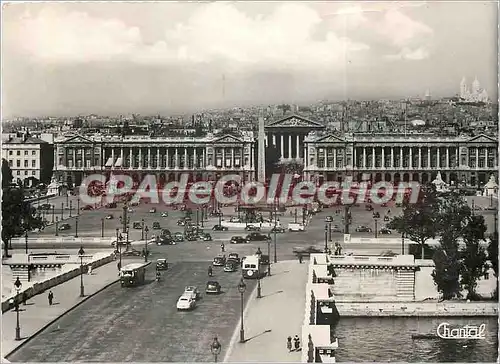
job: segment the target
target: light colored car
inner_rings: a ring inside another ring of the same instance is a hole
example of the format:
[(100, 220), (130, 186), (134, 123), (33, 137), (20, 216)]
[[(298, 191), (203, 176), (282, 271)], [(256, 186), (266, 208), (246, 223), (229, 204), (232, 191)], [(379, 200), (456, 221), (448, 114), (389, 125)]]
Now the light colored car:
[(168, 212), (163, 212), (161, 215), (161, 217), (168, 217)]
[(177, 304), (177, 310), (189, 310), (193, 309), (196, 305), (196, 301), (192, 296), (191, 294), (188, 295), (184, 294), (178, 299)]
[(288, 231), (293, 232), (301, 232), (305, 231), (305, 227), (303, 224), (299, 223), (289, 223), (288, 227)]
[(200, 293), (197, 287), (195, 286), (186, 286), (183, 295), (188, 295), (192, 296), (195, 300), (199, 298), (200, 297)]

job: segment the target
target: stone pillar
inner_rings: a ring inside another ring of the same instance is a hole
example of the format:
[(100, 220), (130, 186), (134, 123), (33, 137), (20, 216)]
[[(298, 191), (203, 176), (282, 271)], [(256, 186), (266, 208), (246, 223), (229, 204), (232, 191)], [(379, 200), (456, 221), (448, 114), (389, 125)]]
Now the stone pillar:
[(76, 150), (77, 149), (73, 148), (73, 168), (76, 168), (77, 165), (76, 160)]
[(372, 168), (376, 168), (376, 162), (375, 147), (372, 147)]
[(363, 147), (363, 168), (367, 169), (365, 168), (367, 168), (366, 147)]
[(431, 166), (431, 148), (429, 147), (427, 147), (427, 168), (430, 168)]
[(151, 169), (151, 149), (152, 148), (148, 147), (148, 165), (147, 163), (148, 169)]
[(479, 147), (476, 147), (476, 169), (479, 168)]
[(391, 151), (390, 155), (391, 161), (391, 168), (394, 168), (394, 147), (391, 147)]
[(115, 150), (113, 146), (111, 149), (112, 166), (113, 167), (114, 167), (115, 161)]
[(137, 166), (141, 169), (143, 167), (142, 152), (142, 147), (139, 147), (139, 166)]
[(385, 169), (386, 168), (385, 161), (385, 147), (382, 147), (381, 152), (381, 156), (382, 160), (381, 163), (381, 167)]
[(296, 158), (299, 159), (300, 157), (300, 138), (299, 134), (297, 134), (296, 139)]
[(413, 147), (410, 146), (409, 149), (409, 168), (412, 169), (413, 167)]
[(399, 167), (402, 168), (403, 166), (403, 148), (401, 145), (400, 150), (400, 163)]
[(197, 151), (197, 148), (195, 146), (194, 150), (193, 161), (194, 167), (196, 170), (199, 166), (198, 161)]
[[(259, 111), (258, 124), (258, 167), (257, 180), (262, 183), (265, 183), (266, 178), (265, 163), (265, 144), (264, 146), (265, 132), (264, 117), (262, 107)], [(283, 152), (283, 143), (282, 144), (281, 148)], [(252, 153), (249, 157), (252, 158)], [(283, 142), (283, 138), (282, 141)]]
[(166, 151), (166, 159), (165, 168), (167, 169), (171, 168), (169, 161), (169, 149), (167, 146)]
[(485, 151), (485, 156), (484, 161), (485, 161), (484, 163), (485, 169), (488, 169), (488, 149), (486, 146)]
[(281, 144), (280, 146), (281, 152), (281, 157), (284, 158), (284, 136), (282, 133), (280, 136), (280, 140)]
[(288, 139), (288, 158), (291, 159), (292, 159), (292, 137), (290, 133)]
[(450, 168), (449, 157), (449, 147), (446, 147), (446, 155), (445, 168)]
[(178, 158), (179, 160), (178, 148), (176, 147), (174, 151), (174, 163), (175, 169), (178, 169), (179, 167), (179, 163)]
[(161, 159), (160, 151), (160, 147), (157, 147), (157, 156), (156, 161), (157, 159), (156, 168), (159, 169), (160, 169), (162, 165), (161, 161), (160, 157)]
[(439, 168), (441, 167), (440, 160), (440, 149), (441, 148), (437, 147), (437, 155), (436, 159), (437, 159), (436, 167)]
[(334, 166), (333, 166), (335, 170), (337, 167), (337, 148), (334, 148), (333, 151), (333, 162)]
[(272, 142), (274, 147), (278, 146), (276, 144), (276, 135), (274, 134), (272, 134)]
[(421, 147), (418, 147), (418, 169), (422, 169), (422, 160)]
[(83, 148), (81, 149), (82, 161), (82, 168), (85, 168), (86, 167), (85, 162), (85, 148)]
[(232, 147), (231, 150), (231, 169), (235, 170), (235, 158), (234, 147)]
[[(222, 147), (222, 168), (225, 169), (226, 167), (226, 162), (225, 147)], [(265, 138), (264, 141), (265, 143)]]
[(188, 167), (188, 154), (187, 147), (184, 147), (184, 169), (187, 169)]
[(129, 168), (133, 168), (134, 167), (133, 160), (133, 151), (131, 146), (129, 149)]
[(328, 149), (326, 146), (324, 149), (324, 168), (327, 169), (328, 157)]

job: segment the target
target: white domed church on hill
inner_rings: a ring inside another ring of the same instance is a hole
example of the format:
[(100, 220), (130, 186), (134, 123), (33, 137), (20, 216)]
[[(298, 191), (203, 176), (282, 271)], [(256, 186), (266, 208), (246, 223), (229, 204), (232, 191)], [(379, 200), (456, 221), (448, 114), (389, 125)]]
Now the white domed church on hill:
[(486, 90), (481, 88), (480, 84), (477, 78), (473, 81), (471, 90), (468, 87), (464, 76), (460, 84), (460, 98), (468, 102), (488, 102), (488, 95)]

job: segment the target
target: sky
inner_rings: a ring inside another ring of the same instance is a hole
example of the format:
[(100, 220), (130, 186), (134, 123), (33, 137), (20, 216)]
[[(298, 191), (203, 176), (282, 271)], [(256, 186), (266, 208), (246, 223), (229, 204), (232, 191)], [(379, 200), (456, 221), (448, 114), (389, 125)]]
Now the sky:
[(114, 2), (90, 3), (2, 3), (2, 117), (91, 114), (110, 115), (137, 113), (149, 115), (196, 111), (209, 108), (262, 105), (285, 103), (303, 105), (320, 100), (369, 99), (398, 99), (424, 95), (427, 89), (434, 98), (457, 95), (462, 76), (471, 84), (476, 76), (492, 98), (497, 100), (497, 30), (498, 2), (463, 2), (414, 1), (408, 2), (284, 2), (207, 2), (203, 3), (157, 2), (126, 3)]

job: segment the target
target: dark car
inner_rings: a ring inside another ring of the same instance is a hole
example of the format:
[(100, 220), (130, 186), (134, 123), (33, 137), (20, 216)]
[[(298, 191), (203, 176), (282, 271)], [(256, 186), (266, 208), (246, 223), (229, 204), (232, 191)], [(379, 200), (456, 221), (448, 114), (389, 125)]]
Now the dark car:
[(164, 270), (168, 270), (168, 264), (167, 259), (161, 258), (156, 260), (156, 270), (160, 271)]
[(162, 229), (161, 228), (160, 223), (158, 222), (153, 222), (152, 228), (156, 230)]
[(158, 236), (155, 241), (157, 245), (161, 246), (162, 245), (175, 245), (175, 241), (172, 239), (170, 235), (167, 236), (165, 235), (161, 236)]
[(384, 215), (384, 222), (386, 222), (390, 221), (390, 217), (386, 215), (385, 217)]
[(206, 285), (205, 293), (208, 294), (220, 294), (221, 292), (221, 285), (216, 281), (208, 281)]
[(112, 202), (107, 204), (104, 206), (107, 208), (115, 208), (117, 207), (117, 203), (116, 202)]
[(363, 226), (359, 226), (354, 230), (357, 232), (362, 232), (371, 233), (372, 231), (372, 229), (366, 226), (365, 226), (361, 225)]
[(184, 240), (184, 234), (180, 232), (176, 232), (172, 237), (175, 242), (183, 242)]
[(226, 272), (236, 272), (238, 269), (239, 263), (234, 260), (228, 260), (225, 265), (223, 271)]
[(212, 241), (212, 237), (211, 236), (209, 233), (203, 233), (203, 232), (198, 235), (201, 240), (206, 241)]
[(180, 226), (185, 226), (186, 224), (186, 220), (182, 219), (181, 219), (177, 221), (177, 225)]
[(138, 230), (143, 228), (143, 226), (141, 222), (137, 221), (135, 222), (133, 222), (133, 229), (138, 229)]
[(325, 222), (333, 222), (333, 217), (332, 216), (328, 216), (325, 218)]
[(260, 227), (253, 225), (248, 225), (245, 227), (245, 231), (259, 231), (261, 230)]
[(313, 246), (302, 248), (304, 247), (297, 247), (293, 248), (293, 253), (296, 254), (308, 255), (312, 254), (323, 253), (324, 251), (323, 249)]
[(80, 209), (83, 211), (89, 210), (93, 210), (94, 209), (92, 205), (88, 205), (84, 206)]
[(238, 262), (239, 264), (240, 262), (239, 254), (237, 253), (229, 253), (228, 256), (228, 260), (233, 260)]
[(227, 227), (220, 225), (214, 225), (212, 228), (213, 231), (228, 231), (228, 227)]
[(256, 232), (252, 232), (246, 236), (246, 240), (249, 241), (265, 241), (270, 240), (270, 237), (267, 235), (260, 233)]
[(371, 205), (366, 205), (365, 209), (367, 210), (365, 211), (370, 211), (374, 210), (373, 206)]
[(285, 228), (280, 226), (275, 226), (277, 227), (273, 227), (270, 231), (272, 233), (276, 232), (277, 233), (285, 233), (286, 231), (286, 229)]
[(380, 218), (380, 213), (378, 212), (374, 212), (373, 214), (373, 218)]
[(244, 244), (248, 243), (248, 240), (241, 236), (233, 236), (230, 241), (230, 244)]
[(382, 235), (387, 235), (392, 234), (392, 231), (390, 229), (386, 228), (381, 228), (379, 232)]
[(212, 264), (214, 266), (224, 266), (226, 263), (226, 257), (224, 256), (218, 256), (214, 258)]
[(39, 209), (42, 210), (50, 210), (52, 209), (52, 205), (48, 203), (43, 203), (45, 204), (40, 205)]
[(122, 255), (125, 256), (140, 256), (142, 255), (141, 251), (133, 249), (129, 250), (124, 251), (126, 252), (122, 252)]
[(198, 240), (198, 236), (195, 234), (186, 234), (185, 240), (186, 239), (188, 241), (193, 242), (191, 241), (196, 241)]
[(67, 223), (64, 223), (60, 225), (59, 226), (58, 230), (61, 231), (67, 230), (71, 229), (71, 225)]

